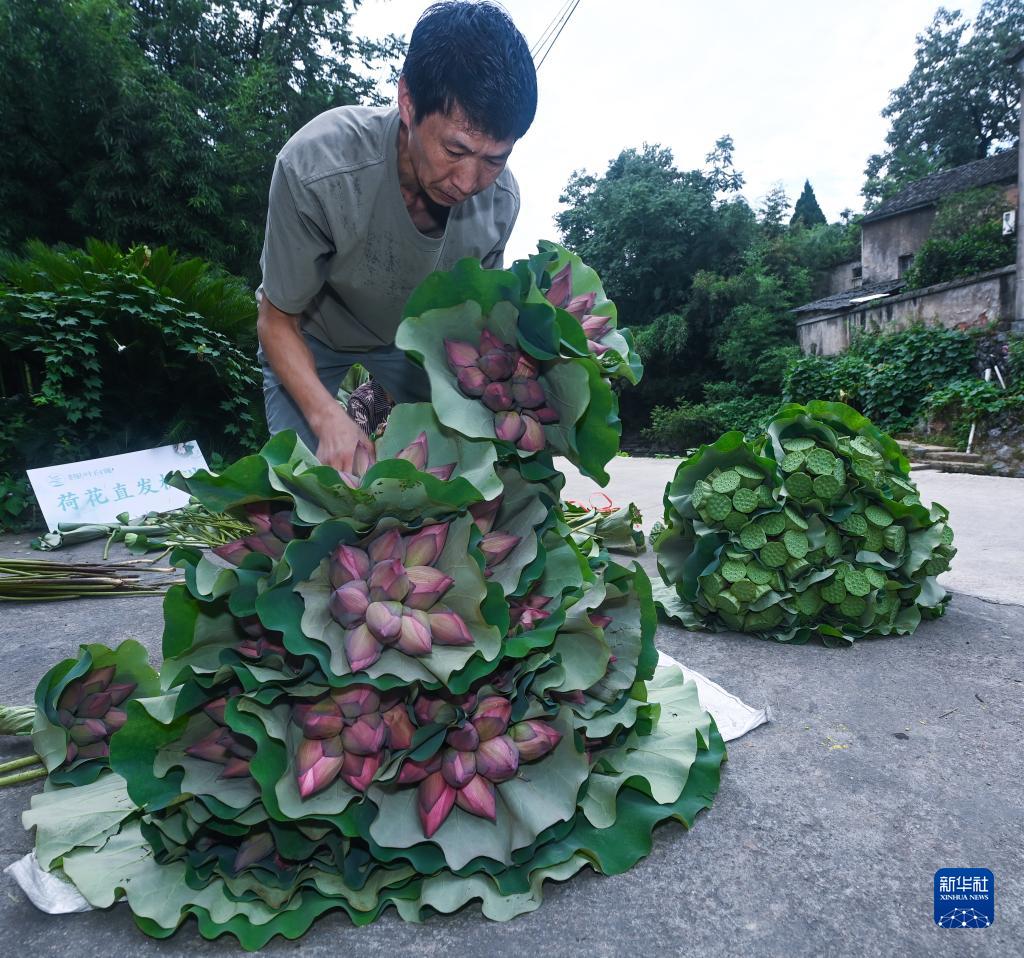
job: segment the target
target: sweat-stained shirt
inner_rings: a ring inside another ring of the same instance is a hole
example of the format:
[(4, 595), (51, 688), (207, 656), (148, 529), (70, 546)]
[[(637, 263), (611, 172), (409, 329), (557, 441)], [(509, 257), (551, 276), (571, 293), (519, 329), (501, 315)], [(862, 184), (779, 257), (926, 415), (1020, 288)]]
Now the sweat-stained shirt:
[(303, 331), (338, 351), (364, 351), (393, 343), (405, 304), (412, 290), (434, 270), (448, 270), (461, 258), (478, 257), (485, 268), (501, 268), (504, 249), (519, 211), (519, 187), (507, 167), (488, 189), (451, 208), (443, 235), (435, 238), (424, 235), (412, 223), (400, 191), (397, 154), (399, 119), (398, 109), (352, 106), (333, 109), (316, 117), (293, 136), (278, 155), (272, 179), (264, 247), (261, 262), (263, 277), (260, 293), (282, 312), (300, 315)]

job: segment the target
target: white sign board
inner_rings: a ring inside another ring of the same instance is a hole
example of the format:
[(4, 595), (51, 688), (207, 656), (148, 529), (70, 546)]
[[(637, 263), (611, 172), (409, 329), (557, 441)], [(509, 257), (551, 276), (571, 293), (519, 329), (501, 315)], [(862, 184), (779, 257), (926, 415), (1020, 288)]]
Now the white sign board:
[(154, 511), (168, 511), (188, 504), (188, 494), (167, 484), (165, 478), (168, 472), (179, 471), (188, 477), (201, 468), (209, 468), (196, 442), (178, 444), (57, 466), (26, 470), (49, 531), (56, 531), (58, 523), (79, 522), (110, 523), (121, 513), (126, 511), (133, 519)]

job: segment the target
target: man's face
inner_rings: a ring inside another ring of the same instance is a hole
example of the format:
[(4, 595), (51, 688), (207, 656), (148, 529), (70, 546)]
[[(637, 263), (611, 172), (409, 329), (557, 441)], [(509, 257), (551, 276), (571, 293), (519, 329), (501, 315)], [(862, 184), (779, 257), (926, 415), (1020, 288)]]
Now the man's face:
[(515, 141), (511, 139), (498, 141), (472, 128), (461, 109), (457, 105), (448, 116), (437, 112), (417, 122), (403, 77), (399, 83), (399, 109), (401, 118), (408, 131), (408, 149), (409, 159), (421, 190), (433, 202), (444, 207), (451, 207), (488, 188), (504, 169)]

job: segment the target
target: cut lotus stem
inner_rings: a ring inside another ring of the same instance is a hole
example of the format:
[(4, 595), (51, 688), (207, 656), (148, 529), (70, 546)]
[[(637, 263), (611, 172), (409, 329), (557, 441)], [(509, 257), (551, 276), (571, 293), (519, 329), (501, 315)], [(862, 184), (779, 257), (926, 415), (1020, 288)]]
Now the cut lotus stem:
[(19, 759), (11, 760), (0, 764), (0, 774), (11, 772), (18, 769), (43, 762), (39, 755), (33, 754)]
[(48, 772), (45, 767), (41, 766), (29, 770), (12, 775), (0, 777), (0, 787), (20, 784), (47, 776)]

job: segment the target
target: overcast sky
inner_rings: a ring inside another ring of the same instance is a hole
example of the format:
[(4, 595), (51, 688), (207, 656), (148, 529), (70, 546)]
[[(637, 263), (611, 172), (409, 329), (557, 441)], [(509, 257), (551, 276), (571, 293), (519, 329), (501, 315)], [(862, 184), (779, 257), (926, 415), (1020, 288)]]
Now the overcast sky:
[[(939, 5), (938, 0), (776, 0), (582, 0), (539, 72), (539, 104), (535, 123), (513, 152), (510, 165), (522, 188), (522, 209), (505, 261), (532, 253), (539, 238), (558, 239), (552, 216), (559, 210), (558, 198), (574, 169), (600, 174), (622, 149), (656, 143), (671, 149), (680, 170), (699, 168), (720, 134), (733, 135), (736, 167), (746, 176), (745, 196), (754, 207), (772, 186), (781, 181), (792, 203), (809, 178), (826, 218), (834, 222), (843, 208), (859, 211), (866, 156), (882, 149), (888, 124), (880, 115), (891, 89), (904, 83), (913, 65), (915, 36), (926, 28)], [(408, 34), (429, 0), (365, 0), (354, 21), (357, 35)], [(505, 5), (532, 48), (562, 5), (561, 0), (506, 0)], [(973, 20), (981, 0), (945, 4)]]

